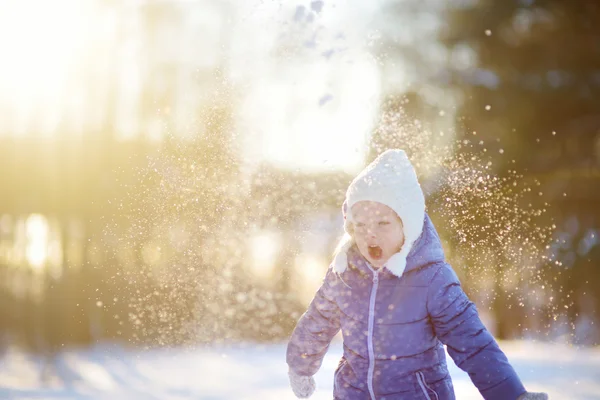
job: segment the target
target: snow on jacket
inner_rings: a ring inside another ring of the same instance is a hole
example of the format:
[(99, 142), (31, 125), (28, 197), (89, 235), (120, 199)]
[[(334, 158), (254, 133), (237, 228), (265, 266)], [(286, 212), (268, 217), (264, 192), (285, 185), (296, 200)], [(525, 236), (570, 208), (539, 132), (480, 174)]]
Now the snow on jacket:
[(348, 268), (339, 275), (330, 267), (322, 284), (308, 308), (298, 322), (287, 347), (287, 362), (291, 370), (301, 375), (312, 376), (318, 371), (331, 340), (341, 328), (343, 337), (343, 355), (334, 376), (334, 400), (376, 400), (452, 400), (456, 398), (448, 371), (443, 343), (457, 365), (469, 374), (472, 381), (486, 400), (515, 400), (526, 390), (494, 339), (481, 322), (474, 304), (466, 296), (454, 271), (444, 260), (444, 254), (437, 232), (426, 214), (422, 233), (409, 254), (405, 271), (400, 279), (385, 268), (374, 271), (355, 246), (348, 251)]

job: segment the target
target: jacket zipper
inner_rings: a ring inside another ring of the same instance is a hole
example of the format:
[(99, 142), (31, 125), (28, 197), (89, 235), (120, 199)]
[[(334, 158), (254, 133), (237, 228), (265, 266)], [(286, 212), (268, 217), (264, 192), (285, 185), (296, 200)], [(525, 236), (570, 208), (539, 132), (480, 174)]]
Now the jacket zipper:
[(369, 364), (367, 384), (370, 394), (372, 400), (376, 400), (376, 399), (373, 387), (373, 378), (375, 363), (375, 358), (373, 344), (374, 310), (375, 306), (376, 294), (378, 287), (378, 271), (373, 270), (373, 283), (370, 300), (369, 308), (368, 331), (368, 346)]

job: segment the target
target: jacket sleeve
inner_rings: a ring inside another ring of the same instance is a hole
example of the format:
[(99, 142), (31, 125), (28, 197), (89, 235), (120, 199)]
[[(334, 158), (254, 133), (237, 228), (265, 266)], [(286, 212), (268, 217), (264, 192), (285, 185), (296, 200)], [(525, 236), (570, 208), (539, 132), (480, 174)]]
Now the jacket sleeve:
[(485, 400), (515, 400), (526, 391), (522, 383), (513, 368), (493, 337), (481, 322), (475, 306), (468, 298), (462, 289), (457, 276), (449, 266), (444, 265), (435, 275), (429, 287), (427, 307), (437, 336), (447, 347), (448, 352), (458, 367), (468, 373), (472, 381)]
[(307, 310), (300, 318), (293, 332), (287, 347), (286, 361), (290, 369), (300, 375), (307, 376), (312, 376), (318, 371), (332, 339), (340, 329), (340, 312), (336, 303), (334, 293), (335, 287), (338, 283), (338, 278), (330, 267), (321, 286), (315, 295)]

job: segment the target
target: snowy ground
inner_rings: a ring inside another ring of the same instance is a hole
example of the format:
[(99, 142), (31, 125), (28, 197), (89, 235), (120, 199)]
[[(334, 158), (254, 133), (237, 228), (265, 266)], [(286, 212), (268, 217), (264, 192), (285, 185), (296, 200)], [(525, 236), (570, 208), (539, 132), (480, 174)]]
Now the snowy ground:
[[(46, 369), (40, 359), (11, 348), (5, 351), (0, 360), (0, 399), (74, 399), (181, 400), (185, 399), (226, 400), (256, 399), (269, 400), (295, 399), (287, 383), (285, 359), (285, 344), (263, 346), (245, 345), (210, 347), (192, 350), (170, 349), (143, 351), (126, 350), (117, 346), (105, 345), (86, 350), (72, 350), (61, 353), (55, 361), (56, 369)], [(547, 390), (553, 399), (600, 399), (600, 349), (577, 349), (564, 345), (523, 342), (505, 342), (501, 344), (529, 390)], [(341, 353), (341, 344), (334, 343), (317, 377), (318, 390), (312, 398), (316, 400), (331, 399), (333, 370)], [(458, 400), (481, 399), (465, 373), (450, 364)]]

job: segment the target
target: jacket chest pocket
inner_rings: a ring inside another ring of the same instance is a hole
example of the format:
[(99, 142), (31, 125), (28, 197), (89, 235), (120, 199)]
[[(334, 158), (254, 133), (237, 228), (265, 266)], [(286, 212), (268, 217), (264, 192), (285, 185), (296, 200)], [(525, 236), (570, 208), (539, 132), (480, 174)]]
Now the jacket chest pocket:
[(346, 365), (347, 364), (347, 360), (346, 359), (342, 359), (338, 367), (335, 372), (334, 377), (334, 390), (338, 383), (338, 378), (340, 374)]
[(426, 400), (440, 400), (438, 395), (427, 383), (425, 379), (424, 374), (420, 371), (419, 371), (415, 373), (415, 374), (418, 384), (418, 385)]

